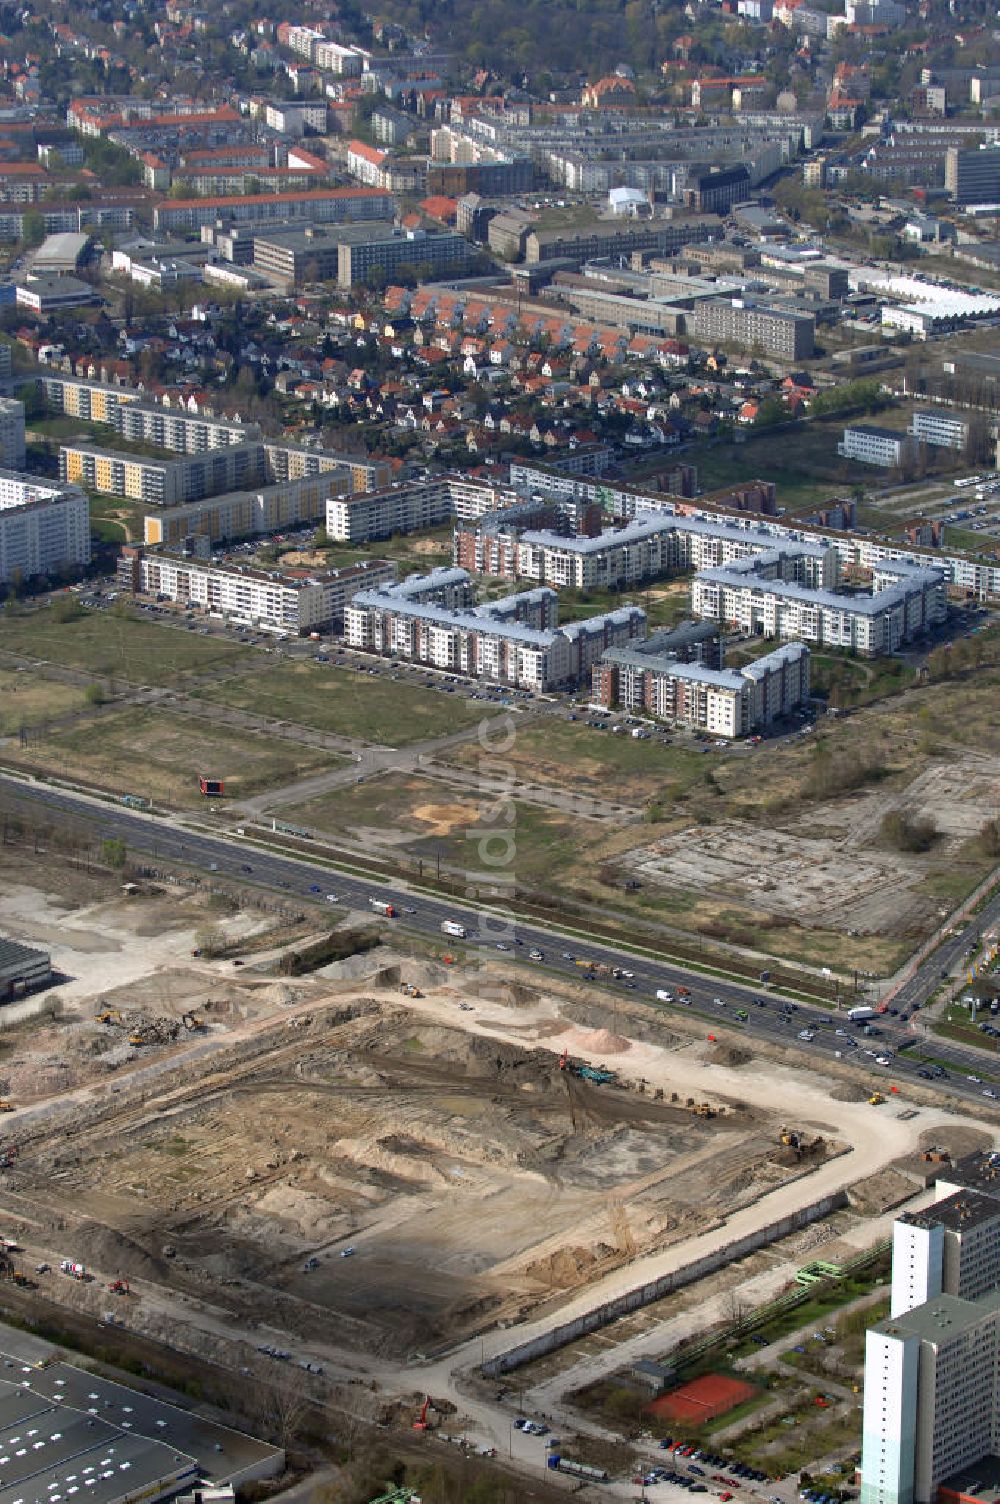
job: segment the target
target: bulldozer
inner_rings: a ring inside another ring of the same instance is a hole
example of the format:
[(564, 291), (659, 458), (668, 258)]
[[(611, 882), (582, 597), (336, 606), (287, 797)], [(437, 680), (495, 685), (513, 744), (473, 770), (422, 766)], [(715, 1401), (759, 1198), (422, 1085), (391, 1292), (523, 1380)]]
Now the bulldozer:
[(874, 1091), (868, 1098), (869, 1105), (873, 1105), (875, 1106), (883, 1104), (886, 1100), (886, 1099), (882, 1093), (878, 1091)]
[(0, 1099), (0, 1113), (6, 1113), (13, 1112), (15, 1109), (12, 1103), (9, 1099)]
[(782, 1146), (789, 1147), (796, 1149), (800, 1147), (800, 1136), (798, 1132), (792, 1129), (783, 1126), (780, 1131), (779, 1136), (779, 1141)]

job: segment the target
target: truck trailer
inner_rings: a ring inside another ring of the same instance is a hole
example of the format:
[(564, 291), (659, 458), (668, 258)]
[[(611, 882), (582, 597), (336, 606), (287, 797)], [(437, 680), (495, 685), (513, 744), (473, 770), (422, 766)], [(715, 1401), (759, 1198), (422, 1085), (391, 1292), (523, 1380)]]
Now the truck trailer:
[(547, 1459), (547, 1468), (558, 1471), (592, 1482), (608, 1483), (609, 1475), (605, 1470), (568, 1459), (558, 1454), (550, 1453)]
[(468, 931), (461, 923), (451, 920), (446, 920), (442, 922), (440, 927), (443, 934), (458, 938), (466, 938)]
[(874, 1008), (867, 1006), (859, 1006), (848, 1010), (847, 1018), (853, 1023), (864, 1022), (875, 1018), (877, 1014)]

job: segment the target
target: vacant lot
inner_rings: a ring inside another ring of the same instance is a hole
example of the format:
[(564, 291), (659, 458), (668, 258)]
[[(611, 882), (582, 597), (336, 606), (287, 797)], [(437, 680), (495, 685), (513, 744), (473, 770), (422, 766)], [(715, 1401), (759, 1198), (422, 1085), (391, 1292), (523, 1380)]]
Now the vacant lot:
[(587, 864), (606, 832), (601, 824), (516, 803), (514, 825), (487, 824), (490, 802), (427, 778), (394, 775), (372, 780), (289, 809), (286, 816), (297, 824), (318, 832), (340, 835), (346, 830), (354, 839), (383, 852), (405, 851), (412, 860), (423, 859), (429, 868), (439, 857), (443, 864), (479, 874), (492, 859), (503, 857), (494, 868), (521, 886), (545, 885), (556, 871), (576, 869)]
[(493, 713), (456, 696), (383, 677), (296, 662), (232, 677), (197, 692), (205, 699), (351, 738), (383, 745), (399, 746), (465, 729)]
[(154, 710), (130, 708), (104, 716), (98, 725), (89, 724), (35, 740), (18, 757), (46, 769), (79, 776), (114, 791), (152, 798), (155, 802), (181, 807), (199, 806), (203, 802), (198, 789), (199, 774), (225, 780), (227, 797), (248, 796), (330, 767), (330, 754), (291, 742), (214, 726), (211, 721)]
[(882, 478), (882, 472), (854, 461), (843, 459), (837, 453), (837, 443), (842, 436), (844, 420), (837, 421), (809, 421), (775, 431), (750, 432), (743, 443), (722, 443), (698, 448), (688, 456), (697, 466), (699, 482), (704, 491), (745, 482), (748, 477), (760, 476), (776, 483), (783, 504), (793, 510), (813, 505), (859, 483), (863, 485), (872, 484)]
[[(525, 783), (545, 784), (607, 799), (616, 804), (635, 806), (671, 801), (706, 771), (707, 761), (693, 744), (665, 744), (661, 735), (642, 740), (590, 727), (584, 722), (550, 721), (543, 725), (519, 731), (511, 749), (504, 754), (504, 763)], [(478, 746), (457, 747), (448, 754), (449, 760), (463, 767), (480, 769), (483, 752)]]
[(77, 668), (101, 677), (117, 677), (139, 684), (166, 685), (176, 683), (184, 674), (212, 669), (246, 658), (251, 650), (236, 644), (112, 612), (82, 611), (75, 619), (59, 622), (47, 608), (0, 618), (0, 651)]
[(84, 692), (76, 687), (40, 678), (30, 671), (20, 672), (0, 670), (0, 735), (14, 735), (23, 728), (36, 726), (59, 716), (79, 710), (85, 703)]

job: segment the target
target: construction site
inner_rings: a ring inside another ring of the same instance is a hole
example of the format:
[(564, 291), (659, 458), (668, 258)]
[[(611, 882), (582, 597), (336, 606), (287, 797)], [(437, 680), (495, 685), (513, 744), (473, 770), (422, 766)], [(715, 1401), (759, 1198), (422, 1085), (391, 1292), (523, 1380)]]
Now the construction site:
[[(113, 1280), (210, 1298), (238, 1319), (251, 1319), (265, 1290), (285, 1329), (366, 1351), (428, 1352), (489, 1326), (519, 1322), (649, 1250), (662, 1250), (812, 1170), (844, 1146), (816, 1131), (792, 1138), (776, 1115), (708, 1086), (695, 1097), (645, 1078), (628, 1037), (586, 1023), (592, 1014), (572, 984), (546, 995), (493, 969), (467, 976), (429, 955), (406, 957), (385, 947), (294, 980), (278, 976), (280, 957), (310, 923), (232, 911), (215, 921), (228, 937), (224, 958), (197, 955), (204, 903), (196, 888), (152, 883), (132, 890), (70, 872), (71, 897), (12, 885), (5, 890), (3, 920), (28, 936), (53, 942), (66, 980), (0, 1036), (0, 1089), (11, 1112), (4, 1121), (0, 1230), (58, 1273), (61, 1258)], [(100, 1301), (101, 1290), (73, 1289), (46, 1273), (65, 1299)], [(659, 1048), (684, 1054), (694, 1041), (663, 1029)], [(55, 862), (45, 875), (59, 888)]]
[[(274, 901), (236, 883), (182, 873), (132, 880), (39, 851), (30, 873), (0, 846), (0, 926), (51, 950), (58, 985), (0, 1014), (0, 1274), (16, 1285), (21, 1310), (62, 1311), (267, 1383), (294, 1378), (327, 1403), (359, 1405), (366, 1420), (413, 1436), (413, 1421), (495, 1447), (508, 1421), (489, 1384), (469, 1377), (494, 1356), (669, 1271), (710, 1255), (718, 1272), (587, 1339), (525, 1366), (521, 1379), (553, 1413), (607, 1365), (610, 1352), (648, 1344), (668, 1311), (685, 1337), (743, 1281), (771, 1299), (805, 1256), (841, 1258), (869, 1245), (878, 1220), (916, 1188), (896, 1167), (957, 1119), (930, 1100), (901, 1112), (844, 1079), (806, 1068), (797, 1054), (724, 1029), (707, 1035), (691, 1014), (653, 1015), (640, 999), (614, 1001), (590, 980), (528, 973), (500, 954), (475, 967), (426, 938), (408, 941), (341, 905), (335, 931), (364, 940), (357, 953), (298, 976), (287, 965), (330, 931), (330, 917), (308, 900)], [(799, 1229), (731, 1267), (717, 1260), (719, 1249), (785, 1218)]]

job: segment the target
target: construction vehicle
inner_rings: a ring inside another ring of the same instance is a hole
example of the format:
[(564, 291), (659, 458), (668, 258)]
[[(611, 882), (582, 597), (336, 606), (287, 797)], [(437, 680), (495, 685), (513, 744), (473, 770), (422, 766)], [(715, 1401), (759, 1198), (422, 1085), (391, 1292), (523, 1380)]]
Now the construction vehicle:
[(105, 1009), (95, 1015), (95, 1019), (98, 1023), (106, 1025), (111, 1024), (116, 1024), (120, 1025), (122, 1022), (122, 1016), (117, 1010), (109, 1009)]
[(128, 1296), (131, 1294), (129, 1283), (127, 1279), (120, 1277), (108, 1284), (108, 1290), (112, 1293)]
[(868, 1101), (870, 1105), (881, 1105), (887, 1100), (882, 1093), (878, 1091), (875, 1091), (869, 1096)]
[(597, 1084), (605, 1084), (615, 1080), (615, 1073), (602, 1067), (594, 1067), (584, 1064), (571, 1067), (573, 1074), (581, 1079)]
[(15, 1109), (13, 1105), (9, 1099), (0, 1099), (0, 1112), (6, 1113), (9, 1112), (13, 1112)]
[(798, 1148), (800, 1144), (800, 1136), (798, 1132), (783, 1126), (779, 1133), (779, 1141), (782, 1145), (787, 1147)]
[(93, 1277), (88, 1274), (84, 1265), (78, 1262), (67, 1259), (60, 1260), (60, 1271), (72, 1278), (84, 1282), (90, 1282)]
[(206, 1025), (202, 1019), (191, 1012), (186, 1012), (182, 1014), (181, 1022), (184, 1028), (189, 1031), (201, 1031), (205, 1029)]
[(693, 1114), (701, 1118), (710, 1119), (716, 1117), (716, 1109), (710, 1104), (702, 1102), (694, 1105), (692, 1109)]
[(428, 1412), (432, 1405), (431, 1397), (426, 1395), (419, 1416), (412, 1424), (412, 1428), (417, 1431), (426, 1431), (433, 1428), (428, 1421)]
[(400, 992), (404, 995), (411, 998), (423, 998), (424, 994), (418, 987), (413, 984), (404, 981), (400, 986)]
[(568, 1052), (565, 1047), (558, 1060), (558, 1068), (562, 1071), (567, 1071), (578, 1078), (597, 1084), (605, 1084), (616, 1080), (616, 1073), (604, 1067), (594, 1067), (584, 1063), (571, 1061)]

